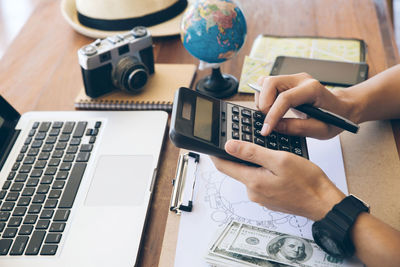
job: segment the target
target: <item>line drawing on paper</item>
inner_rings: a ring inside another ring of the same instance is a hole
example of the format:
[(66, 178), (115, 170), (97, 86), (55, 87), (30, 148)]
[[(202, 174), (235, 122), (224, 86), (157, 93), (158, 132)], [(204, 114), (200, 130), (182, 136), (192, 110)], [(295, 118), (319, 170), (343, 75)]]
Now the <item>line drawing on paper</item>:
[(249, 200), (247, 196), (247, 192), (245, 186), (227, 175), (220, 173), (215, 169), (206, 171), (198, 171), (197, 174), (198, 183), (202, 185), (199, 192), (203, 199), (204, 203), (210, 211), (210, 216), (211, 220), (220, 226), (228, 223), (233, 220), (277, 231), (284, 232), (302, 237), (309, 238), (312, 221), (304, 217), (273, 211), (268, 209), (260, 205)]

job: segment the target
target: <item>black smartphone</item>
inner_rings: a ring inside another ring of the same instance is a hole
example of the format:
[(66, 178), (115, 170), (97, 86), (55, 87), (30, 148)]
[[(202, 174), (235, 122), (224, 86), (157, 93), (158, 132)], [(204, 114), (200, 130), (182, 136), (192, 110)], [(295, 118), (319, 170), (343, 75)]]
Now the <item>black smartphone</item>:
[(225, 152), (224, 146), (227, 141), (231, 139), (242, 140), (260, 145), (271, 149), (287, 151), (308, 159), (308, 154), (306, 140), (304, 137), (286, 135), (275, 132), (266, 137), (262, 136), (260, 132), (265, 118), (265, 115), (259, 111), (217, 99), (187, 88), (182, 87), (177, 90), (174, 99), (169, 136), (174, 145), (178, 147), (240, 162), (244, 162), (232, 156)]
[(275, 61), (270, 74), (271, 76), (278, 75), (293, 74), (303, 72), (310, 74), (314, 78), (318, 80), (323, 84), (328, 85), (349, 87), (363, 81), (368, 78), (368, 64), (363, 62), (358, 63), (324, 60), (307, 58), (284, 56), (278, 56)]

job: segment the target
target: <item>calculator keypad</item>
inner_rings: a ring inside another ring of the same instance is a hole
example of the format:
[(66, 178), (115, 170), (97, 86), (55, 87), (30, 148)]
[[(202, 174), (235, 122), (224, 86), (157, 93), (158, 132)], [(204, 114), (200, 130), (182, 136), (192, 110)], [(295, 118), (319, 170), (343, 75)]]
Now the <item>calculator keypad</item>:
[(307, 157), (307, 152), (305, 146), (305, 137), (292, 136), (281, 134), (273, 131), (271, 134), (265, 137), (261, 135), (261, 129), (264, 123), (265, 115), (258, 111), (253, 110), (227, 103), (227, 110), (226, 121), (228, 126), (227, 129), (227, 140), (232, 139), (241, 140), (254, 143), (266, 147), (270, 149), (288, 151), (300, 156)]

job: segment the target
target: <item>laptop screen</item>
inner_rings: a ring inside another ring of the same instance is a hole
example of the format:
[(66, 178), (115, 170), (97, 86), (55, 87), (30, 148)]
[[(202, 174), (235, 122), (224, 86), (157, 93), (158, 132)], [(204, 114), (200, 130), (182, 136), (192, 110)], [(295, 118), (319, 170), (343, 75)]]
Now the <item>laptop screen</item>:
[(7, 145), (11, 136), (12, 136), (15, 131), (15, 127), (20, 117), (20, 115), (1, 95), (0, 97), (0, 151), (3, 152), (3, 151)]

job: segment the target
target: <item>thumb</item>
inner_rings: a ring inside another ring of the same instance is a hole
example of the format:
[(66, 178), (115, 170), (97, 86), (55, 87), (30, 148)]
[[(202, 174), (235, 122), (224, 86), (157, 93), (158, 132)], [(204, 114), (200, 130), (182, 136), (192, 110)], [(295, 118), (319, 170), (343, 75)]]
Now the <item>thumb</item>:
[(278, 165), (277, 158), (277, 153), (283, 153), (280, 151), (270, 150), (270, 149), (251, 143), (243, 141), (235, 140), (229, 140), (225, 145), (225, 149), (227, 153), (235, 157), (264, 167), (274, 172), (276, 167), (274, 167)]

